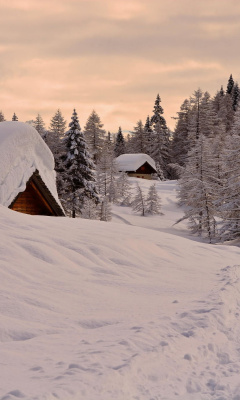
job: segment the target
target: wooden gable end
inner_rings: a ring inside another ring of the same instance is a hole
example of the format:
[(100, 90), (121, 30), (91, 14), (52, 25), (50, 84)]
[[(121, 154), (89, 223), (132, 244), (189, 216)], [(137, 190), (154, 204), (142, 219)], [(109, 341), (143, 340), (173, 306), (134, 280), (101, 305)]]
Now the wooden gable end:
[(50, 216), (55, 214), (51, 208), (37, 188), (33, 182), (29, 182), (24, 192), (20, 193), (17, 197), (13, 203), (10, 208), (15, 211), (21, 212), (26, 214), (37, 215), (45, 215)]
[(26, 188), (23, 192), (19, 193), (9, 207), (12, 210), (27, 214), (35, 215), (58, 216), (63, 216), (65, 215), (63, 211), (50, 192), (42, 180), (40, 176), (38, 171), (36, 170), (30, 179), (27, 183)]
[(143, 165), (136, 170), (136, 173), (141, 174), (151, 174), (156, 172), (154, 168), (147, 162), (146, 161)]

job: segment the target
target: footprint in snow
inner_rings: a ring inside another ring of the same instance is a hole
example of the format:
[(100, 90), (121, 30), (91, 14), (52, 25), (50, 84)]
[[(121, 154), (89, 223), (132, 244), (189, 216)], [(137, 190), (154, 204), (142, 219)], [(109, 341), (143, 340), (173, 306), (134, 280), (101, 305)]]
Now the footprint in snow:
[(180, 333), (184, 336), (188, 338), (194, 336), (194, 331), (190, 330), (188, 331), (187, 331)]
[(162, 341), (158, 344), (160, 344), (160, 346), (165, 347), (169, 345), (168, 342), (164, 341)]

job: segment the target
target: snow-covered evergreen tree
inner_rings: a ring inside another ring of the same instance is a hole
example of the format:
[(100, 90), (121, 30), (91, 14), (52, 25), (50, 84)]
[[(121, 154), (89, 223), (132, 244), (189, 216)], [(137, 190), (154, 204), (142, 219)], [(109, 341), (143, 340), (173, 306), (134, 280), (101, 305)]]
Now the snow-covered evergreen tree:
[(140, 212), (142, 216), (145, 216), (146, 212), (146, 199), (142, 189), (138, 183), (136, 186), (136, 193), (134, 198), (132, 202), (132, 210), (135, 212)]
[(12, 121), (18, 121), (18, 118), (16, 114), (15, 115), (15, 111), (12, 117)]
[(33, 125), (34, 127), (42, 137), (44, 137), (46, 133), (45, 124), (40, 114), (37, 114), (37, 116), (35, 120), (33, 121)]
[(125, 154), (126, 150), (125, 145), (125, 141), (123, 136), (121, 127), (119, 127), (118, 133), (117, 133), (115, 146), (114, 150), (115, 154), (115, 157), (117, 157), (123, 154)]
[(158, 93), (155, 103), (153, 111), (153, 115), (150, 121), (153, 132), (150, 136), (150, 156), (155, 160), (153, 161), (158, 162), (166, 178), (170, 177), (168, 165), (170, 162), (170, 142), (169, 140), (170, 136), (170, 132), (167, 127), (165, 118), (163, 116), (163, 109), (160, 104), (161, 100)]
[(163, 215), (163, 213), (161, 211), (161, 201), (160, 197), (157, 192), (156, 185), (157, 184), (154, 184), (150, 186), (147, 196), (146, 201), (146, 213), (150, 214), (151, 215), (157, 214), (159, 215)]
[(161, 124), (160, 125), (163, 130), (167, 130), (167, 127), (165, 118), (163, 116), (164, 111), (160, 103), (161, 103), (161, 100), (159, 94), (158, 94), (156, 98), (153, 111), (153, 115), (151, 118), (150, 122), (153, 127), (157, 124)]
[(6, 121), (5, 120), (5, 119), (4, 115), (2, 111), (0, 111), (0, 122)]
[(160, 122), (159, 122), (155, 124), (152, 139), (152, 143), (151, 156), (154, 160), (160, 167), (163, 172), (163, 174), (165, 178), (169, 178), (170, 176), (170, 170), (168, 166), (170, 162), (170, 148), (169, 135), (169, 131), (165, 132), (164, 132)]
[[(157, 177), (158, 178), (162, 181), (166, 180), (165, 179), (164, 174), (159, 163), (157, 162), (154, 164), (156, 165)], [(153, 176), (154, 177), (155, 177), (154, 173)]]
[(64, 169), (62, 176), (63, 183), (60, 195), (66, 210), (71, 213), (73, 217), (80, 214), (83, 207), (84, 201), (86, 198), (91, 199), (98, 204), (99, 199), (96, 188), (95, 177), (95, 166), (87, 147), (83, 132), (81, 130), (75, 108), (71, 118), (72, 120), (69, 125), (70, 129), (66, 133), (65, 137), (66, 147), (68, 151), (63, 163)]
[(101, 122), (100, 118), (96, 112), (97, 111), (93, 110), (88, 119), (84, 128), (84, 133), (89, 149), (89, 150), (93, 157), (95, 163), (98, 163), (104, 144), (104, 140), (106, 132), (103, 128), (103, 124)]

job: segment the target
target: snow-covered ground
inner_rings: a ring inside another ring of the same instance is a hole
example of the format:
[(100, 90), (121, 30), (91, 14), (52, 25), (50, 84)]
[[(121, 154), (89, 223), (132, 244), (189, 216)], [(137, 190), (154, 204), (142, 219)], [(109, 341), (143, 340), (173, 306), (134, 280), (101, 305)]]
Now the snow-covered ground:
[[(0, 206), (0, 400), (22, 399), (40, 400), (164, 400), (240, 400), (240, 249), (236, 246), (210, 245), (196, 240), (187, 232), (185, 224), (173, 225), (182, 214), (182, 210), (176, 206), (176, 184), (172, 182), (156, 182), (162, 199), (164, 216), (143, 217), (132, 214), (130, 208), (114, 206), (113, 219), (110, 223), (78, 219), (26, 216)], [(152, 182), (140, 181), (146, 191)]]

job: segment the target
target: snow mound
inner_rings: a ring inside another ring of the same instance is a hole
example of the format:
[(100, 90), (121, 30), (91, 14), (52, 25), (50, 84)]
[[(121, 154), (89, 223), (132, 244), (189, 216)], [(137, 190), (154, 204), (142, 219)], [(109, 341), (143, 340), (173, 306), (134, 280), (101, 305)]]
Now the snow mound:
[(118, 170), (121, 171), (135, 171), (140, 167), (146, 162), (150, 165), (156, 170), (156, 166), (154, 161), (149, 155), (142, 153), (138, 153), (136, 154), (123, 154), (116, 158), (116, 162)]
[(52, 195), (60, 206), (61, 206), (57, 193), (56, 186), (56, 175), (54, 169), (54, 159), (50, 150), (38, 133), (31, 125), (22, 122), (12, 121), (0, 122), (0, 204), (8, 207), (20, 192), (23, 192), (29, 179), (37, 169), (41, 177)]
[[(175, 183), (157, 181), (156, 186), (162, 197), (163, 216), (145, 218), (126, 213), (127, 207), (115, 207), (114, 211), (119, 218), (119, 223), (24, 215), (0, 206), (0, 344), (1, 348), (0, 369), (0, 400), (12, 400), (18, 398), (29, 400), (137, 400), (239, 400), (240, 390), (239, 376), (240, 372), (240, 304), (239, 300), (240, 284), (239, 248), (232, 246), (210, 245), (180, 236), (183, 232), (172, 226), (173, 214), (179, 218), (181, 211), (174, 202)], [(146, 191), (152, 182), (140, 181)]]

